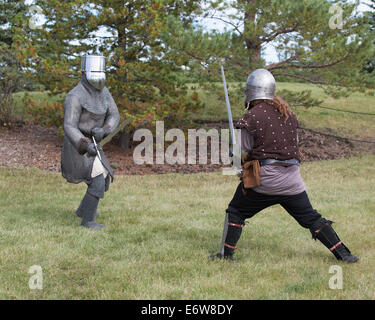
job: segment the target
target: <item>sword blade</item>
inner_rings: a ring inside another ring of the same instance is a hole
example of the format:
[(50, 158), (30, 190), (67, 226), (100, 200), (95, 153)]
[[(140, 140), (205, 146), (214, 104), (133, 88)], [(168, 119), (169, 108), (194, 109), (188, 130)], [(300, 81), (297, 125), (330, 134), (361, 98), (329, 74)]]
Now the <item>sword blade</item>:
[(133, 120), (133, 118), (129, 118), (124, 121), (110, 134), (99, 142), (99, 146), (102, 147), (112, 139), (118, 132), (122, 131), (125, 127), (126, 126)]
[(233, 167), (231, 168), (235, 168), (235, 171), (237, 175), (241, 173), (242, 172), (241, 165), (241, 137), (239, 134), (239, 141), (237, 141), (233, 124), (233, 120), (231, 110), (229, 98), (226, 81), (224, 69), (222, 63), (221, 65), (221, 70), (224, 89), (227, 111), (229, 123), (230, 133), (232, 141), (232, 148), (230, 157), (234, 158), (233, 159)]
[(222, 77), (224, 88), (225, 98), (227, 109), (229, 124), (230, 132), (233, 146), (234, 145), (236, 144), (236, 139), (234, 129), (232, 116), (229, 98), (228, 94), (226, 80), (223, 65), (221, 65), (221, 69)]

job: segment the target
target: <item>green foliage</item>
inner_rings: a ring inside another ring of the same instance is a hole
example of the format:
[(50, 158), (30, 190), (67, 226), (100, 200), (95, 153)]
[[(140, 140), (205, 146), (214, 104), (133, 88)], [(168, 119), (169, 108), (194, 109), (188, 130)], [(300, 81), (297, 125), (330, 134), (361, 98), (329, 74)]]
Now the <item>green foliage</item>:
[(320, 99), (313, 98), (311, 94), (312, 94), (312, 90), (304, 90), (295, 92), (285, 89), (281, 89), (283, 90), (277, 91), (277, 95), (282, 97), (285, 101), (287, 101), (290, 106), (303, 106), (307, 108), (309, 107), (320, 106), (324, 101)]
[[(204, 18), (225, 23), (228, 27), (223, 33), (205, 32), (200, 28), (178, 26), (179, 22), (175, 19), (169, 30), (174, 36), (169, 43), (180, 55), (180, 59), (187, 61), (187, 66), (196, 79), (220, 82), (220, 62), (224, 63), (228, 81), (244, 81), (253, 69), (262, 67), (268, 69), (280, 80), (290, 79), (317, 84), (328, 94), (335, 97), (346, 96), (355, 91), (366, 91), (366, 88), (375, 88), (374, 80), (366, 73), (361, 72), (363, 66), (375, 53), (373, 44), (375, 33), (371, 31), (366, 15), (359, 14), (357, 10), (359, 2), (347, 1), (309, 0), (302, 1), (288, 0), (283, 1), (263, 0), (214, 0), (209, 2)], [(279, 62), (269, 64), (262, 58), (262, 51), (269, 45), (274, 46), (279, 55)], [(329, 24), (334, 17), (335, 11), (330, 11), (333, 5), (338, 5), (342, 10), (343, 28), (331, 28)], [(173, 41), (176, 37), (180, 41)]]
[(14, 110), (15, 104), (12, 96), (15, 91), (20, 88), (23, 81), (23, 77), (20, 71), (19, 65), (17, 60), (9, 48), (5, 45), (0, 45), (0, 61), (1, 66), (0, 71), (0, 124), (3, 124), (5, 126), (11, 126), (15, 121)]
[(15, 28), (25, 10), (25, 6), (22, 1), (1, 1), (0, 4), (0, 82), (0, 124), (7, 126), (11, 126), (16, 121), (14, 112), (15, 104), (12, 95), (24, 85), (24, 77), (18, 60), (14, 52), (13, 43), (15, 35)]
[(187, 88), (175, 72), (181, 68), (181, 62), (176, 59), (164, 59), (167, 48), (159, 36), (165, 29), (168, 16), (182, 17), (181, 23), (188, 26), (191, 22), (191, 15), (198, 7), (199, 1), (185, 0), (133, 1), (92, 1), (88, 3), (80, 0), (64, 1), (51, 0), (47, 1), (40, 0), (35, 3), (42, 8), (46, 23), (40, 29), (30, 30), (26, 24), (19, 31), (17, 42), (19, 55), (28, 71), (28, 76), (42, 84), (53, 94), (67, 92), (79, 82), (81, 56), (86, 53), (100, 53), (107, 57), (108, 72), (107, 77), (107, 85), (115, 100), (123, 117), (131, 114), (135, 119), (135, 123), (151, 123), (156, 120), (167, 119), (181, 124), (188, 118), (190, 113), (200, 107), (199, 101), (187, 95)]
[[(375, 0), (370, 0), (370, 2), (367, 2), (367, 6), (372, 10), (368, 12), (366, 12), (366, 16), (368, 20), (369, 21), (367, 21), (370, 26), (371, 32), (375, 32)], [(373, 56), (371, 56), (369, 60), (367, 62), (364, 67), (365, 72), (372, 73), (375, 69), (375, 57)], [(373, 77), (375, 83), (375, 74), (373, 74)], [(375, 46), (375, 42), (374, 41), (373, 46)]]
[(58, 128), (59, 135), (63, 135), (63, 125), (64, 117), (63, 100), (61, 99), (57, 101), (49, 101), (46, 99), (37, 100), (33, 99), (30, 95), (26, 93), (23, 97), (23, 101), (24, 105), (27, 105), (27, 112), (35, 122), (42, 126), (50, 127), (54, 126)]
[[(134, 125), (151, 125), (154, 121), (164, 119), (177, 125), (184, 123), (201, 107), (196, 91), (193, 95), (188, 94), (186, 83), (194, 83), (207, 91), (220, 92), (220, 63), (224, 64), (227, 81), (240, 83), (231, 94), (237, 97), (243, 94), (243, 83), (251, 71), (260, 67), (269, 69), (278, 80), (311, 83), (318, 85), (329, 95), (336, 98), (348, 96), (354, 92), (375, 88), (374, 73), (370, 72), (373, 65), (371, 60), (375, 56), (372, 11), (361, 14), (357, 12), (359, 1), (329, 0), (282, 1), (262, 0), (226, 0), (204, 1), (193, 0), (123, 1), (75, 1), (39, 0), (35, 3), (42, 8), (46, 21), (42, 29), (29, 30), (27, 15), (22, 27), (18, 28), (15, 43), (18, 58), (27, 69), (28, 76), (54, 94), (69, 91), (79, 80), (80, 56), (85, 53), (101, 53), (108, 57), (108, 86), (113, 94), (123, 117), (131, 115), (135, 118)], [(228, 27), (224, 32), (209, 31), (193, 21), (197, 17), (226, 23)], [(334, 3), (342, 9), (343, 29), (329, 28), (329, 22), (334, 14), (330, 9)], [(262, 57), (262, 51), (269, 45), (274, 45), (279, 55), (280, 62), (268, 64)], [(319, 103), (301, 92), (297, 103), (304, 105)], [(297, 98), (284, 92), (292, 101)]]
[(0, 3), (0, 43), (5, 44), (9, 47), (12, 45), (14, 38), (14, 29), (13, 27), (16, 22), (25, 11), (26, 6), (22, 0), (17, 1), (13, 0), (1, 0)]

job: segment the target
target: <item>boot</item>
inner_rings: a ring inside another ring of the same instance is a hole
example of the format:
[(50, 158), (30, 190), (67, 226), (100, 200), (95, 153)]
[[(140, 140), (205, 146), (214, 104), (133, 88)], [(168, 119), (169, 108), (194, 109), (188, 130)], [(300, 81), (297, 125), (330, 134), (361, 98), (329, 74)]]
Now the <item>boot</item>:
[[(79, 217), (82, 218), (83, 214), (82, 213), (82, 206), (83, 200), (82, 200), (80, 205), (76, 211), (75, 210), (75, 214)], [(95, 218), (99, 216), (101, 214), (97, 211), (96, 211), (94, 216)]]
[(223, 259), (228, 260), (231, 262), (233, 261), (234, 250), (237, 249), (236, 245), (240, 238), (242, 232), (242, 228), (243, 228), (245, 224), (244, 220), (243, 220), (236, 215), (230, 212), (227, 212), (224, 224), (224, 229), (223, 233), (222, 246), (221, 252), (216, 254), (210, 255), (210, 259), (213, 260)]
[[(105, 179), (101, 176), (94, 177), (92, 182), (89, 186), (88, 189), (91, 195), (101, 198), (104, 196), (104, 193), (106, 191), (109, 189), (110, 181), (110, 176), (108, 175)], [(82, 211), (83, 199), (81, 203), (81, 204), (75, 212), (77, 216), (82, 218)], [(98, 217), (100, 214), (96, 211), (94, 217)], [(103, 193), (102, 189), (103, 190), (104, 187), (104, 191)]]
[(348, 263), (353, 263), (358, 261), (359, 259), (357, 256), (353, 255), (340, 239), (335, 231), (332, 226), (331, 226), (333, 222), (325, 219), (321, 217), (317, 222), (316, 221), (310, 229), (310, 231), (314, 240), (318, 239), (333, 253), (337, 260), (341, 260)]
[(106, 226), (99, 224), (97, 224), (94, 220), (99, 201), (99, 198), (96, 197), (87, 192), (86, 193), (84, 197), (80, 206), (81, 210), (80, 211), (82, 214), (82, 220), (81, 225), (84, 227), (95, 230), (99, 229), (106, 228)]
[(224, 255), (221, 253), (216, 253), (218, 254), (213, 254), (209, 256), (209, 257), (212, 261), (224, 259), (225, 260), (227, 260), (232, 263), (234, 261), (233, 257), (233, 253), (232, 255)]

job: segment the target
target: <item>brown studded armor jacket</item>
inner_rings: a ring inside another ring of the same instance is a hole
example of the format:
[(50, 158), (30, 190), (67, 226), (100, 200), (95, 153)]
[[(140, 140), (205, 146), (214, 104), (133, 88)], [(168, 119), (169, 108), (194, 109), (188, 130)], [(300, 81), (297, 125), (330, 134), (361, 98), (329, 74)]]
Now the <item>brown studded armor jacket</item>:
[(253, 138), (254, 142), (252, 151), (247, 160), (253, 160), (274, 159), (281, 160), (296, 159), (300, 161), (297, 133), (298, 122), (294, 112), (286, 120), (275, 107), (265, 102), (263, 102), (256, 105), (246, 112), (242, 118), (238, 122), (236, 126), (238, 128), (246, 128), (249, 133)]

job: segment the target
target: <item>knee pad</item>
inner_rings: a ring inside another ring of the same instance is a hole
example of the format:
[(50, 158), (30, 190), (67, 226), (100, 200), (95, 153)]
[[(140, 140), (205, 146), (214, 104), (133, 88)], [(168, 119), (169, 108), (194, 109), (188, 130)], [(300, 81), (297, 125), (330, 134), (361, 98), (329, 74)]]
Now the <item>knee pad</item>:
[(105, 180), (103, 174), (100, 175), (92, 179), (92, 181), (88, 186), (87, 192), (91, 195), (98, 198), (104, 198), (105, 186)]
[(234, 224), (243, 225), (245, 224), (245, 220), (241, 212), (235, 208), (229, 206), (226, 212), (228, 215), (228, 222), (230, 222)]
[(326, 219), (321, 217), (313, 223), (311, 227), (309, 229), (312, 235), (312, 237), (314, 240), (318, 238), (319, 232), (321, 232), (324, 228), (329, 227), (333, 224), (333, 221), (327, 220)]

